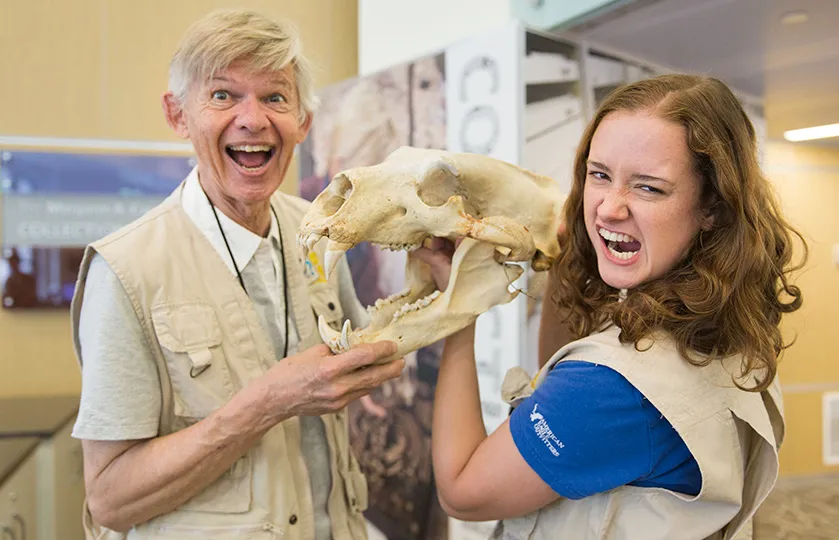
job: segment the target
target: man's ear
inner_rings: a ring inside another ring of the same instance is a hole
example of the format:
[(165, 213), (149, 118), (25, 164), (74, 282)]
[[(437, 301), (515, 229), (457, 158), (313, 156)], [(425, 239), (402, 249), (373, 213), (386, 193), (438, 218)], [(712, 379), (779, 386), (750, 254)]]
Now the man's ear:
[(170, 90), (162, 95), (162, 106), (166, 120), (178, 137), (185, 139), (189, 139), (189, 132), (183, 107), (180, 102)]
[(313, 113), (309, 111), (306, 115), (306, 118), (303, 123), (302, 123), (298, 132), (298, 138), (297, 143), (299, 144), (303, 143), (307, 136), (311, 128), (313, 120)]

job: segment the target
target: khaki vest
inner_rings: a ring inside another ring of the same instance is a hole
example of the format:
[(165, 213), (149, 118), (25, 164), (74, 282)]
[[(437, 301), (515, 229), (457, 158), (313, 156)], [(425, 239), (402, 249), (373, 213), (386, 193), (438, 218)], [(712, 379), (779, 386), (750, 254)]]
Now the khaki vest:
[[(163, 396), (159, 436), (185, 428), (227, 403), (233, 395), (278, 362), (274, 349), (249, 298), (215, 250), (179, 205), (180, 186), (166, 201), (136, 221), (86, 248), (71, 311), (76, 355), (81, 360), (78, 337), (78, 321), (88, 267), (94, 251), (104, 257), (127, 291), (157, 364)], [(94, 525), (85, 504), (84, 517), (87, 539), (187, 539), (227, 540), (310, 539), (314, 536), (312, 503), (307, 469), (301, 453), (299, 418), (293, 417), (275, 426), (221, 477), (175, 511), (139, 525), (124, 535)], [(337, 280), (306, 283), (303, 256), (296, 247), (296, 231), (309, 203), (278, 193), (270, 201), (280, 220), (288, 279), (289, 303), (300, 337), (300, 351), (321, 343), (315, 316), (321, 314), (336, 327), (344, 316), (338, 299)], [(334, 540), (366, 538), (366, 525), (362, 512), (367, 508), (367, 485), (349, 446), (347, 413), (343, 412), (322, 416), (330, 452), (332, 485), (328, 505)], [(325, 242), (319, 242), (308, 261), (317, 265), (323, 260)]]
[[(531, 394), (544, 380), (552, 367), (563, 360), (580, 360), (610, 367), (622, 375), (656, 406), (679, 433), (699, 465), (702, 476), (701, 492), (694, 497), (662, 489), (625, 486), (578, 500), (560, 499), (536, 512), (500, 523), (493, 537), (506, 540), (614, 540), (622, 539), (656, 540), (721, 540), (751, 538), (751, 518), (774, 486), (778, 472), (778, 450), (783, 437), (783, 411), (777, 378), (769, 390), (759, 393), (738, 390), (732, 381), (731, 373), (738, 373), (739, 358), (712, 362), (706, 367), (695, 367), (682, 359), (673, 341), (665, 337), (642, 344), (640, 353), (633, 344), (620, 344), (618, 328), (612, 328), (569, 344), (558, 351), (531, 382), (523, 370), (515, 368), (508, 373), (502, 391), (505, 400), (515, 405)], [(744, 382), (751, 385), (753, 377)]]

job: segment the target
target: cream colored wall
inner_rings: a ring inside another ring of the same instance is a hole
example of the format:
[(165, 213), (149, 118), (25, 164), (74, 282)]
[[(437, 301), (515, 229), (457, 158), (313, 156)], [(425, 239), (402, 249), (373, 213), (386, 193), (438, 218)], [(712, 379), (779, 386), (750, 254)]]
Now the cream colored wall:
[[(0, 26), (0, 72), (4, 81), (0, 88), (0, 135), (167, 141), (176, 141), (164, 121), (158, 100), (165, 89), (168, 60), (183, 32), (192, 21), (215, 8), (236, 6), (249, 7), (270, 16), (290, 18), (299, 27), (307, 54), (317, 67), (316, 82), (318, 87), (354, 76), (357, 72), (357, 0), (262, 0), (240, 1), (200, 0), (147, 0), (139, 3), (107, 0), (75, 0), (71, 2), (34, 0), (4, 3)], [(78, 392), (81, 384), (72, 350), (67, 310), (13, 311), (0, 309), (0, 397)], [(289, 172), (282, 190), (295, 193), (297, 186), (296, 163)]]
[(765, 171), (775, 185), (787, 216), (806, 238), (810, 248), (809, 262), (796, 281), (803, 291), (803, 308), (785, 319), (784, 328), (787, 337), (797, 336), (797, 341), (784, 355), (780, 370), (786, 411), (787, 437), (781, 452), (781, 474), (797, 475), (829, 471), (839, 471), (839, 467), (827, 467), (822, 464), (822, 396), (825, 391), (839, 391), (839, 341), (836, 336), (839, 331), (839, 268), (832, 261), (832, 246), (839, 242), (839, 147), (818, 146), (772, 140), (767, 144)]

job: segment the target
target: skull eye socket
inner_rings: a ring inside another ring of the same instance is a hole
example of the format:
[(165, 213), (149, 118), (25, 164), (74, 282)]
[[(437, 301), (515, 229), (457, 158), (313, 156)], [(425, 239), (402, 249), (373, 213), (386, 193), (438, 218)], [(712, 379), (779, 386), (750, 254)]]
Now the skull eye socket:
[(332, 215), (337, 212), (350, 196), (352, 194), (353, 186), (350, 180), (343, 174), (339, 174), (333, 178), (326, 190), (327, 196), (323, 202), (323, 209), (326, 215)]
[(444, 205), (452, 195), (461, 194), (461, 187), (457, 178), (453, 173), (451, 167), (442, 162), (435, 162), (425, 173), (423, 177), (420, 181), (417, 188), (417, 195), (426, 206), (437, 207)]

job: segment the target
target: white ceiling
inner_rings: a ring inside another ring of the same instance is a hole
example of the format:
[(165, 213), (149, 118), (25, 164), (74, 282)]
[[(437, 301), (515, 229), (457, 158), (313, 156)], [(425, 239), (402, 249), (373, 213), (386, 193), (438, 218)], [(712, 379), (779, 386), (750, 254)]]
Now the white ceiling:
[[(707, 74), (721, 79), (741, 92), (763, 98), (769, 137), (780, 138), (785, 130), (839, 122), (839, 0), (635, 0), (622, 8), (586, 21), (567, 30), (571, 35), (671, 69)], [(809, 21), (796, 25), (783, 25), (781, 19), (786, 12), (804, 10), (809, 16)]]

